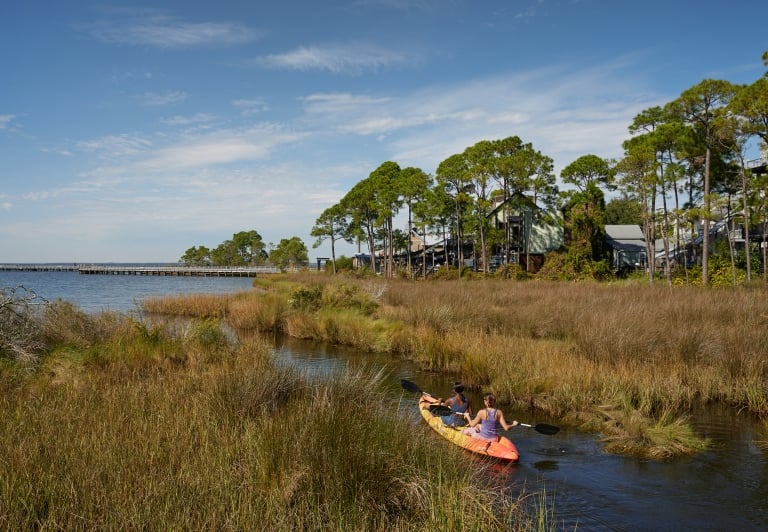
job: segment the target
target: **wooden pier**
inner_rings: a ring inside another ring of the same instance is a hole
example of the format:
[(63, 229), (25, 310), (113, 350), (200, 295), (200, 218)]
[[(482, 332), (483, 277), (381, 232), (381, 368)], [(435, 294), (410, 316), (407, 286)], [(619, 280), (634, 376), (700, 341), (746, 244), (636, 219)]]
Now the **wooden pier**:
[(74, 271), (87, 275), (125, 275), (148, 276), (179, 276), (202, 277), (254, 277), (260, 274), (280, 273), (280, 269), (273, 266), (227, 267), (168, 266), (144, 265), (114, 265), (108, 264), (74, 265), (52, 264), (0, 264), (0, 271), (26, 271), (55, 272)]
[(74, 264), (67, 265), (63, 264), (0, 264), (0, 271), (30, 271), (51, 272), (78, 271), (78, 265)]
[(280, 273), (280, 269), (270, 266), (238, 267), (203, 267), (181, 266), (149, 267), (140, 266), (100, 266), (92, 265), (78, 267), (79, 274), (122, 275), (159, 276), (185, 276), (208, 277), (254, 277), (259, 274), (270, 273)]

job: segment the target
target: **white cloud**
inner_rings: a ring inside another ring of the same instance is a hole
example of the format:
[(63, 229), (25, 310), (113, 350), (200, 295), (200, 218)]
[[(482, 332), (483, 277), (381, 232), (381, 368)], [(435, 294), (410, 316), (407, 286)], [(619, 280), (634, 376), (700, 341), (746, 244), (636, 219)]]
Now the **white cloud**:
[(316, 127), (324, 127), (345, 135), (375, 136), (391, 158), (433, 172), (444, 158), (480, 141), (517, 135), (525, 142), (532, 142), (535, 148), (554, 158), (556, 166), (564, 166), (580, 155), (592, 152), (605, 157), (619, 155), (622, 141), (628, 137), (627, 127), (638, 112), (657, 103), (624, 71), (621, 63), (587, 69), (572, 67), (549, 68), (448, 85), (430, 86), (417, 91), (396, 95), (315, 94), (303, 99), (307, 122)]
[(96, 153), (100, 159), (105, 159), (114, 160), (136, 155), (145, 151), (152, 146), (152, 142), (146, 138), (124, 134), (119, 135), (111, 135), (83, 141), (77, 143), (77, 147), (84, 152)]
[(174, 144), (154, 150), (138, 163), (138, 167), (160, 171), (167, 171), (179, 168), (204, 167), (208, 165), (219, 165), (264, 159), (279, 145), (293, 142), (301, 138), (304, 134), (291, 132), (271, 124), (263, 124), (243, 130), (222, 130), (203, 135), (192, 136), (181, 139)]
[[(311, 245), (310, 229), (317, 217), (384, 160), (395, 160), (402, 166), (417, 166), (433, 174), (441, 160), (480, 141), (516, 135), (553, 159), (560, 169), (582, 154), (593, 153), (605, 157), (617, 155), (634, 115), (655, 103), (619, 64), (589, 69), (549, 68), (404, 91), (311, 93), (297, 100), (303, 113), (296, 121), (190, 132), (166, 130), (153, 134), (116, 134), (78, 142), (79, 152), (93, 154), (92, 167), (78, 174), (79, 181), (53, 189), (28, 193), (26, 197), (4, 198), (16, 211), (62, 209), (69, 214), (55, 214), (52, 223), (61, 223), (62, 239), (72, 242), (95, 260), (174, 260), (190, 245), (216, 245), (239, 230), (255, 228), (268, 243), (296, 235)], [(165, 126), (211, 126), (225, 118), (203, 112), (188, 116), (173, 116), (162, 120)], [(259, 109), (266, 104), (259, 98), (230, 99), (235, 110)], [(158, 234), (183, 233), (175, 250)], [(52, 235), (43, 245), (55, 256), (57, 247)], [(141, 239), (130, 256), (127, 242)], [(35, 227), (27, 226), (23, 234), (34, 234)], [(324, 255), (329, 252), (321, 247), (312, 254)], [(120, 242), (119, 250), (109, 242)]]
[(10, 114), (6, 114), (8, 115), (0, 115), (0, 130), (2, 129), (6, 129), (14, 119), (16, 115)]
[(419, 57), (413, 54), (400, 52), (372, 45), (356, 44), (334, 45), (300, 47), (290, 52), (262, 56), (255, 59), (254, 63), (267, 67), (281, 69), (306, 71), (311, 70), (325, 70), (335, 73), (343, 73), (360, 74), (366, 71), (373, 71), (394, 66), (414, 64), (420, 61)]
[(313, 113), (326, 113), (347, 112), (353, 110), (364, 109), (368, 107), (387, 103), (391, 101), (391, 97), (375, 97), (363, 95), (355, 95), (347, 93), (331, 93), (327, 94), (314, 94), (300, 99), (303, 103), (306, 111)]
[(255, 114), (270, 110), (270, 107), (261, 99), (256, 98), (252, 99), (236, 99), (231, 102), (233, 106), (239, 109), (244, 116)]
[(144, 105), (153, 106), (159, 106), (177, 103), (184, 101), (188, 95), (182, 91), (173, 91), (169, 90), (163, 93), (156, 93), (150, 92), (142, 94), (142, 98)]
[(190, 22), (182, 21), (156, 11), (146, 10), (140, 12), (136, 12), (130, 21), (116, 20), (103, 20), (90, 25), (86, 29), (95, 38), (103, 42), (112, 44), (153, 46), (163, 48), (172, 48), (217, 45), (236, 45), (250, 42), (259, 37), (260, 33), (239, 23), (225, 22)]
[(405, 12), (422, 11), (428, 11), (443, 10), (447, 7), (456, 3), (456, 0), (354, 0), (351, 5), (361, 7), (377, 7), (396, 10)]
[(184, 116), (178, 115), (161, 119), (161, 124), (172, 126), (186, 126), (209, 123), (219, 119), (216, 115), (209, 113), (198, 113), (191, 116)]

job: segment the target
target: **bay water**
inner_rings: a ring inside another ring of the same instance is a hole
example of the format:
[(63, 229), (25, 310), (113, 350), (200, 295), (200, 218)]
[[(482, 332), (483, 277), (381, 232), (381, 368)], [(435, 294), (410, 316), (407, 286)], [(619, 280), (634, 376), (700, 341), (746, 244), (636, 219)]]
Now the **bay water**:
[(250, 290), (254, 279), (246, 277), (149, 276), (137, 275), (84, 275), (74, 271), (10, 271), (0, 270), (0, 288), (7, 289), (21, 286), (48, 301), (67, 300), (89, 314), (104, 311), (125, 312), (138, 311), (141, 301), (149, 297), (202, 293), (227, 293)]

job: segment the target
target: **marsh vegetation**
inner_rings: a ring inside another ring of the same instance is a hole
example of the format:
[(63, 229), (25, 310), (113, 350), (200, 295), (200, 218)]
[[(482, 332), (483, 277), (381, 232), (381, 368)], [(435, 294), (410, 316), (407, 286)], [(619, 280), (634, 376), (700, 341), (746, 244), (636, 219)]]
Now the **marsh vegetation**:
[[(135, 529), (298, 530), (539, 530), (551, 525), (551, 512), (538, 498), (489, 484), (481, 463), (470, 469), (459, 453), (439, 452), (417, 431), (411, 430), (382, 383), (383, 373), (364, 366), (352, 368), (330, 381), (274, 364), (270, 342), (257, 335), (230, 335), (221, 318), (266, 304), (275, 305), (273, 297), (233, 297), (189, 299), (186, 313), (176, 306), (175, 315), (211, 314), (190, 320), (150, 320), (112, 313), (89, 315), (64, 302), (29, 308), (24, 318), (26, 350), (23, 356), (4, 348), (0, 356), (0, 456), (0, 528), (11, 530)], [(345, 408), (365, 396), (365, 408)], [(252, 319), (240, 322), (245, 328), (256, 328)], [(262, 325), (270, 322), (270, 313), (263, 313)]]
[(602, 284), (595, 283), (517, 282), (496, 279), (442, 280), (420, 283), (370, 278), (335, 278), (307, 274), (259, 279), (262, 292), (231, 297), (164, 299), (148, 302), (147, 309), (159, 313), (178, 305), (195, 309), (198, 316), (224, 316), (237, 326), (248, 330), (279, 331), (295, 337), (314, 339), (412, 359), (426, 368), (455, 376), (477, 389), (492, 389), (503, 403), (544, 412), (577, 429), (600, 433), (609, 452), (664, 459), (705, 449), (708, 442), (694, 433), (686, 421), (692, 407), (716, 402), (762, 417), (768, 416), (768, 366), (763, 347), (768, 344), (768, 302), (759, 288), (705, 290), (689, 287), (649, 287), (646, 283)]

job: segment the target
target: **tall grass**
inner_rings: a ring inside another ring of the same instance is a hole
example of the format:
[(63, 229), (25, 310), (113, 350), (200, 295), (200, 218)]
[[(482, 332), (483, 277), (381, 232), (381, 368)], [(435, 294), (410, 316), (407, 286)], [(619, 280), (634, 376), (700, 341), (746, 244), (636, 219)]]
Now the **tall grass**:
[[(624, 435), (636, 434), (635, 441), (621, 445), (635, 453), (640, 447), (651, 457), (698, 450), (703, 445), (676, 427), (685, 426), (685, 414), (697, 403), (723, 402), (768, 418), (768, 361), (762, 353), (768, 342), (768, 300), (761, 289), (717, 289), (653, 287), (643, 284), (580, 284), (494, 280), (442, 280), (420, 283), (347, 278), (284, 276), (271, 285), (264, 279), (260, 284), (271, 296), (249, 295), (250, 305), (265, 305), (270, 311), (227, 312), (231, 320), (242, 321), (266, 313), (270, 319), (258, 319), (254, 328), (275, 328), (292, 335), (409, 357), (430, 369), (455, 374), (471, 386), (493, 389), (503, 402), (535, 408), (589, 430), (602, 430), (610, 441), (616, 437), (616, 427), (627, 422), (642, 429), (621, 431)], [(661, 423), (665, 428), (669, 446), (652, 433)], [(629, 421), (637, 417), (644, 420), (639, 426)], [(617, 423), (617, 410), (622, 412), (622, 421)]]
[(535, 530), (537, 517), (527, 514), (523, 500), (482, 484), (478, 470), (467, 468), (464, 457), (448, 448), (437, 450), (424, 435), (428, 428), (405, 421), (381, 384), (383, 375), (366, 368), (351, 368), (330, 381), (271, 364), (269, 343), (251, 334), (235, 342), (213, 318), (173, 326), (121, 317), (91, 317), (71, 312), (58, 317), (90, 333), (83, 338), (65, 333), (64, 324), (48, 324), (61, 341), (34, 363), (5, 360), (0, 381), (0, 455), (0, 527), (7, 529), (44, 529), (401, 530)]
[(696, 450), (703, 446), (684, 431), (686, 413), (695, 405), (718, 401), (768, 418), (768, 362), (763, 351), (768, 342), (768, 300), (760, 288), (707, 290), (689, 287), (653, 287), (643, 284), (524, 282), (497, 280), (441, 280), (420, 283), (320, 276), (281, 276), (276, 282), (260, 281), (264, 293), (239, 296), (237, 307), (228, 300), (224, 314), (238, 329), (279, 330), (291, 335), (409, 357), (428, 368), (457, 375), (472, 387), (493, 389), (503, 402), (538, 409), (588, 430), (601, 430), (611, 442), (621, 433), (630, 441), (607, 447), (656, 457)]

